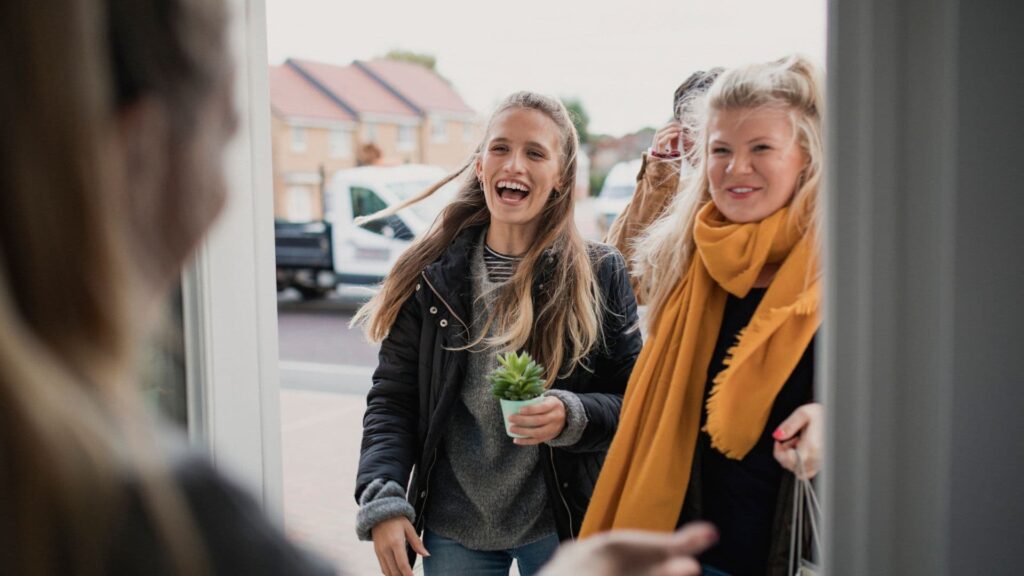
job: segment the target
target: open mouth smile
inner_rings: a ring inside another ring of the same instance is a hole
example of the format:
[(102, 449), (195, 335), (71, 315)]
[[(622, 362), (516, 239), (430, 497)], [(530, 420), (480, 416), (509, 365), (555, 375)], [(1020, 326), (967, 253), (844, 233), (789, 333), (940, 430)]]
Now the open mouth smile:
[(525, 200), (530, 195), (530, 188), (526, 184), (512, 180), (503, 179), (498, 181), (495, 186), (496, 193), (501, 200), (510, 204), (518, 204)]

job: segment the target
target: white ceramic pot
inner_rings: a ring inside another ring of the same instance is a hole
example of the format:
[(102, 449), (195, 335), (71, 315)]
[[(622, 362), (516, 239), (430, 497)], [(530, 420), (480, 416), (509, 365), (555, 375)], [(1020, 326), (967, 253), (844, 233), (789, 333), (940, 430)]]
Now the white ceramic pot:
[(543, 396), (539, 396), (529, 400), (516, 401), (500, 399), (501, 407), (505, 425), (506, 433), (513, 438), (523, 438), (528, 436), (513, 433), (509, 430), (511, 425), (508, 419), (511, 415), (517, 414), (521, 408), (527, 406), (538, 403), (545, 398)]

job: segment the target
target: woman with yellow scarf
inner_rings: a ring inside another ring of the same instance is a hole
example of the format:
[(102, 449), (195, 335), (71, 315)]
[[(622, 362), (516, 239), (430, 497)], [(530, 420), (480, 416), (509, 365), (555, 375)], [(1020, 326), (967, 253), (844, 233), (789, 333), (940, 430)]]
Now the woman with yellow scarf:
[(817, 205), (822, 156), (821, 131), (822, 96), (816, 69), (801, 57), (732, 69), (720, 76), (697, 108), (697, 171), (663, 216), (635, 243), (634, 274), (639, 276), (642, 299), (648, 304), (649, 336), (630, 378), (617, 431), (583, 525), (582, 536), (617, 528), (669, 531), (690, 520), (706, 519), (719, 527), (720, 542), (701, 557), (706, 574), (779, 574), (787, 568), (790, 517), (786, 506), (799, 452), (806, 476), (815, 476), (821, 459), (823, 409), (814, 400), (814, 337), (820, 325), (820, 276)]

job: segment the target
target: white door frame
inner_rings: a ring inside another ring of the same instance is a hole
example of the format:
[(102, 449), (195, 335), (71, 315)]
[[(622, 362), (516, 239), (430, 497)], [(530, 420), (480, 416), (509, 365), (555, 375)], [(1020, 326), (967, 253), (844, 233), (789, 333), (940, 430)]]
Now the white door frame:
[(1020, 190), (1024, 175), (1020, 136), (1024, 131), (1024, 72), (1022, 68), (1024, 4), (998, 0), (831, 0), (829, 7), (829, 95), (827, 301), (823, 373), (830, 428), (826, 467), (826, 566), (828, 575), (1018, 574), (1024, 564), (1024, 357), (1020, 327), (1024, 324), (1024, 257), (1024, 204)]
[(238, 133), (225, 155), (225, 170), (230, 194), (225, 212), (201, 247), (194, 262), (184, 271), (183, 299), (189, 410), (189, 430), (192, 441), (206, 448), (217, 467), (240, 479), (261, 501), (267, 511), (280, 519), (282, 510), (282, 494), (278, 359), (269, 93), (264, 0), (226, 0), (232, 14), (229, 27), (230, 45), (235, 61), (235, 101), (240, 121)]
[(829, 426), (826, 473), (826, 573), (831, 575), (948, 574), (949, 559), (950, 501), (954, 338), (953, 333), (954, 215), (957, 186), (957, 0), (832, 0), (829, 5), (828, 148), (828, 183), (826, 187), (827, 289), (822, 374)]

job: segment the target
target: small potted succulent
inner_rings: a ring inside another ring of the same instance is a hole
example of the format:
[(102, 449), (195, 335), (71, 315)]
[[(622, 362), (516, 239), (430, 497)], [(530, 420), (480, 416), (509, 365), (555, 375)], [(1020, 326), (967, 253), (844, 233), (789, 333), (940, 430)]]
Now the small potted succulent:
[(498, 356), (499, 366), (487, 376), (492, 388), (492, 394), (500, 400), (506, 432), (511, 438), (522, 438), (526, 436), (512, 433), (510, 429), (509, 416), (518, 413), (521, 408), (542, 401), (544, 391), (543, 366), (534, 361), (528, 353), (507, 352)]

